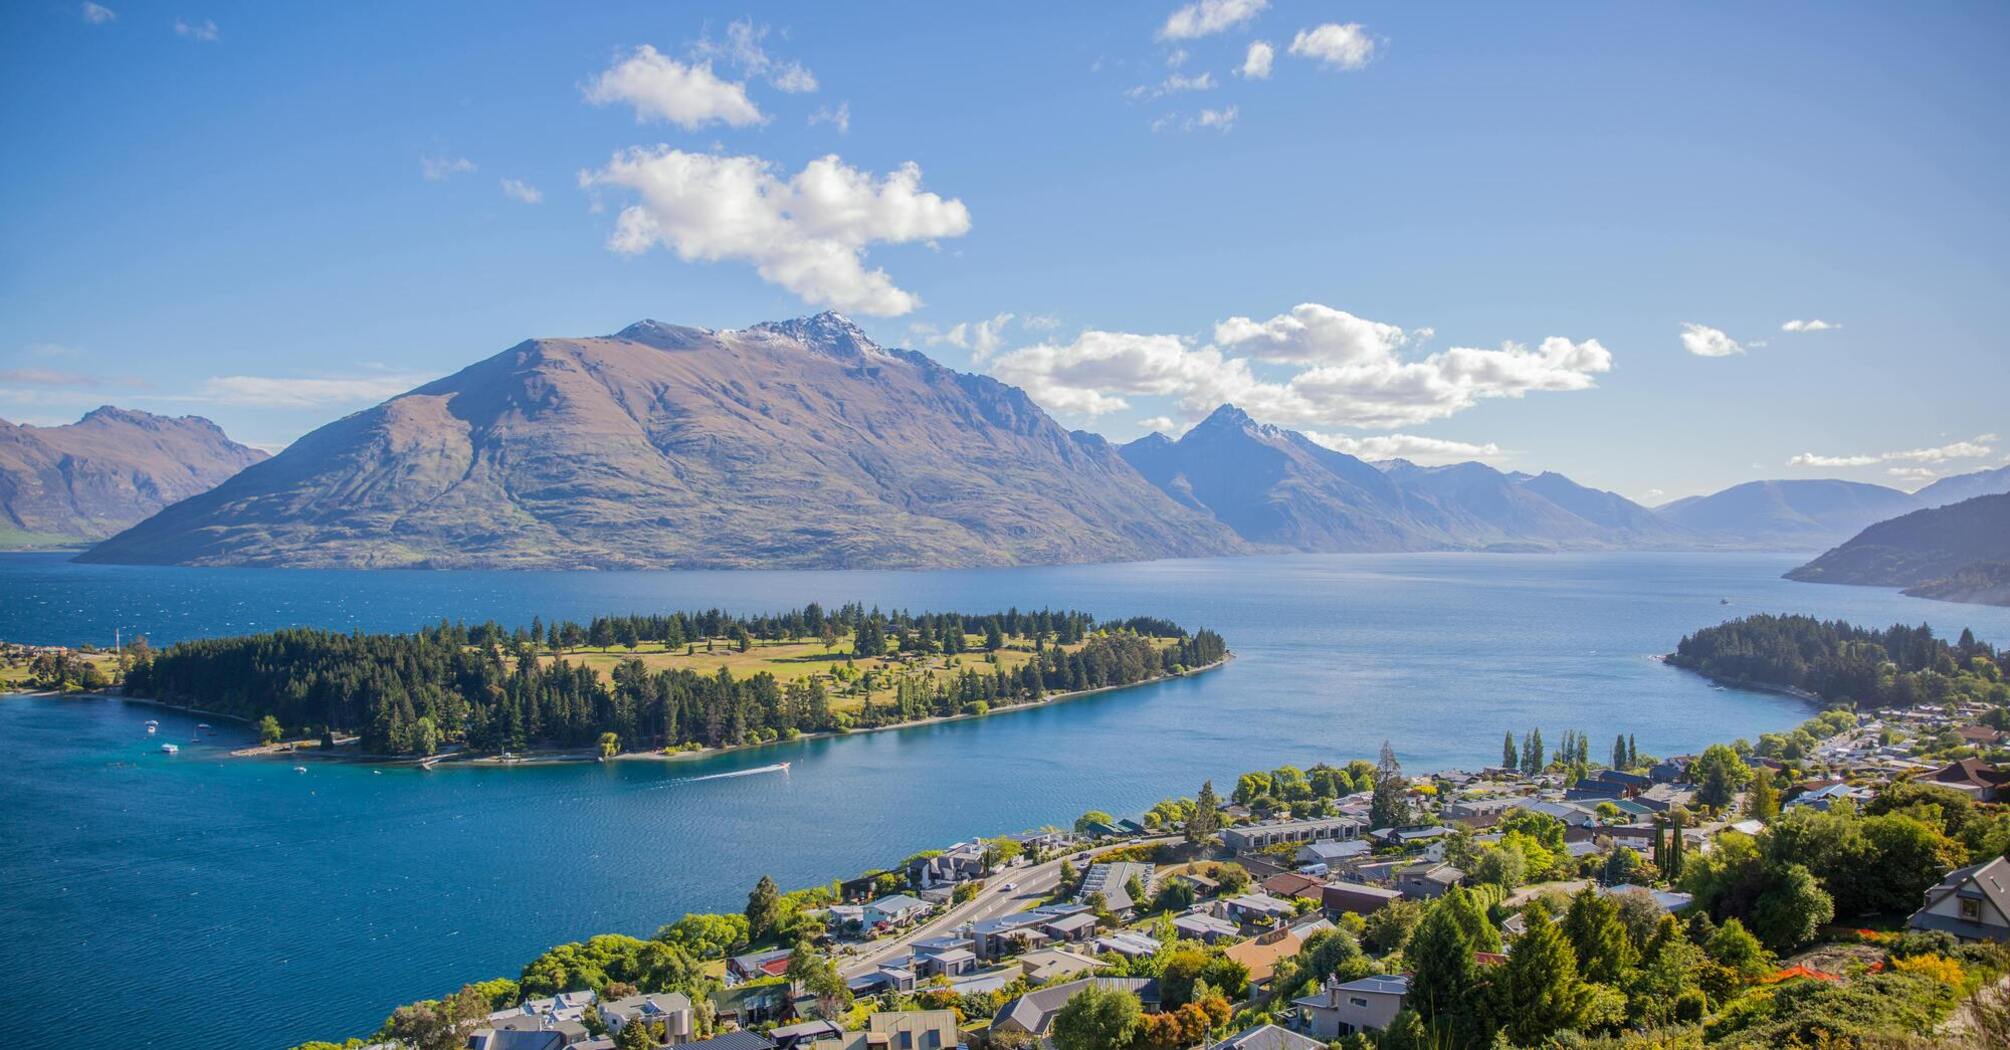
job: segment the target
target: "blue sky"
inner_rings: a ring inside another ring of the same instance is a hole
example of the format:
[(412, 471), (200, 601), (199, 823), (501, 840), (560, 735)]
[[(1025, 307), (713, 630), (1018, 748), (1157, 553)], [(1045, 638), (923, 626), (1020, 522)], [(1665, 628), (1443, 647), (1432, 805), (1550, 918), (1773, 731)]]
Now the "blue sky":
[[(0, 10), (0, 115), (11, 159), (0, 179), (0, 417), (49, 425), (104, 402), (212, 417), (241, 439), (271, 445), (532, 336), (607, 333), (643, 317), (722, 328), (838, 307), (880, 339), (1025, 385), (1065, 422), (1121, 439), (1190, 423), (1221, 397), (1352, 451), (1554, 470), (1652, 502), (1761, 477), (1839, 476), (1915, 487), (1929, 475), (1999, 465), (2006, 267), (2010, 8), (1999, 5), (1701, 4), (1560, 9), (1496, 4), (1177, 3), (943, 10), (941, 5), (549, 4), (304, 5), (29, 1)], [(1788, 333), (1795, 319), (1840, 327)]]

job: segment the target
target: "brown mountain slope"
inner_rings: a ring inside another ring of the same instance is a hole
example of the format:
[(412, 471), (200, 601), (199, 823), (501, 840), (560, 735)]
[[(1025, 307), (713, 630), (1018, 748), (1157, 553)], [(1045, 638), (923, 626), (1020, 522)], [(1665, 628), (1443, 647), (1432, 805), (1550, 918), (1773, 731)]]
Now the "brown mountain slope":
[(824, 316), (717, 332), (645, 321), (607, 338), (531, 340), (431, 384), (321, 428), (225, 486), (171, 508), (88, 552), (86, 560), (108, 562), (385, 567), (918, 567), (1080, 562), (1233, 553), (1245, 548), (1226, 527), (1163, 496), (1098, 437), (1064, 431), (1015, 387), (948, 369), (915, 352), (881, 350), (841, 316)]
[(0, 542), (9, 536), (97, 538), (108, 536), (145, 518), (169, 504), (207, 490), (246, 467), (267, 458), (266, 452), (233, 442), (213, 422), (197, 416), (169, 417), (105, 406), (86, 414), (79, 422), (55, 427), (20, 426), (0, 419)]

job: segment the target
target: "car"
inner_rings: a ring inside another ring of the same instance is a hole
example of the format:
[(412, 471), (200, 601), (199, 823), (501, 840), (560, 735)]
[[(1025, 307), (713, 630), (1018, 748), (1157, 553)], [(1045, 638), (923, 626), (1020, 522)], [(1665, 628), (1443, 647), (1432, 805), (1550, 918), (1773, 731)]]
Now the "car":
[(1017, 886), (1016, 882), (1007, 882), (1000, 888), (1005, 892), (1010, 892), (1016, 890)]

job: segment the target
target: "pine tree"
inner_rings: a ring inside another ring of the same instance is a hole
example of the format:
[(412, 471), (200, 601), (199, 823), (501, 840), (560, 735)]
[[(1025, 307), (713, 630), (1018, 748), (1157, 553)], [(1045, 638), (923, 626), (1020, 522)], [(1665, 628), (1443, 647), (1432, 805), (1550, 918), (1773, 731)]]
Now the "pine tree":
[(1220, 801), (1210, 779), (1204, 782), (1197, 798), (1193, 813), (1186, 822), (1184, 835), (1187, 842), (1195, 844), (1207, 843), (1220, 828)]
[(1627, 744), (1625, 735), (1621, 734), (1616, 737), (1612, 753), (1611, 765), (1613, 769), (1622, 770), (1629, 768)]
[(1518, 752), (1513, 734), (1510, 730), (1505, 734), (1502, 767), (1507, 770), (1512, 771), (1518, 768), (1519, 762)]
[(780, 895), (777, 885), (768, 875), (764, 874), (750, 893), (745, 912), (749, 927), (749, 940), (757, 943), (770, 933), (780, 913)]
[(1587, 1004), (1587, 989), (1579, 978), (1573, 949), (1539, 903), (1525, 911), (1527, 930), (1516, 943), (1507, 963), (1498, 968), (1492, 986), (1493, 1015), (1514, 1045), (1538, 1045), (1555, 1032), (1578, 1025)]
[(1400, 765), (1389, 742), (1385, 740), (1382, 744), (1371, 802), (1370, 821), (1372, 828), (1400, 827), (1410, 823), (1410, 809), (1407, 796), (1407, 782), (1402, 774)]
[(1574, 950), (1580, 972), (1586, 980), (1614, 984), (1621, 974), (1633, 961), (1633, 949), (1624, 925), (1620, 920), (1617, 904), (1588, 885), (1572, 898), (1563, 925), (1564, 931)]
[(1761, 767), (1755, 767), (1752, 787), (1746, 802), (1746, 817), (1771, 824), (1779, 816), (1779, 796), (1770, 771)]
[(1412, 974), (1404, 1005), (1415, 1013), (1428, 1027), (1449, 1037), (1450, 1046), (1476, 1045), (1479, 1020), (1469, 1001), (1480, 982), (1473, 944), (1448, 897), (1431, 906), (1404, 949), (1404, 959)]

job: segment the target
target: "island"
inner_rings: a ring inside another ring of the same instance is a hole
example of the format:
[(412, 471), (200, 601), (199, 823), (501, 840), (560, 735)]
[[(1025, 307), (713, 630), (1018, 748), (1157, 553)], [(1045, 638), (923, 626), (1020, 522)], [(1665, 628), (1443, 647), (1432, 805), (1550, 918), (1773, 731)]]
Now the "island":
[(1953, 643), (1937, 637), (1928, 626), (1875, 629), (1802, 615), (1761, 614), (1737, 619), (1685, 636), (1665, 659), (1668, 664), (1696, 672), (1724, 684), (1784, 692), (1827, 705), (1845, 705), (1860, 711), (1968, 701), (2000, 706), (2010, 703), (2010, 687), (2004, 683), (1997, 650), (1964, 629)]
[(369, 634), (298, 628), (234, 637), (192, 640), (129, 655), (122, 681), (125, 695), (259, 724), (263, 748), (419, 760), (569, 760), (706, 752), (951, 718), (966, 718), (1186, 674), (1220, 665), (1229, 654), (1221, 635), (1146, 616), (1103, 622), (1082, 611), (1012, 610), (988, 614), (883, 612), (852, 603), (830, 611), (812, 604), (786, 613), (740, 617), (719, 610), (600, 617), (515, 628), (445, 622), (409, 633)]

